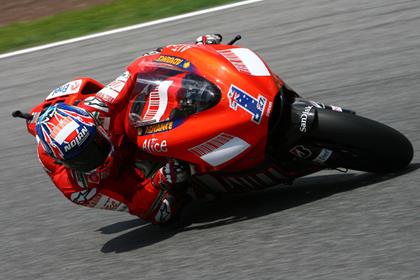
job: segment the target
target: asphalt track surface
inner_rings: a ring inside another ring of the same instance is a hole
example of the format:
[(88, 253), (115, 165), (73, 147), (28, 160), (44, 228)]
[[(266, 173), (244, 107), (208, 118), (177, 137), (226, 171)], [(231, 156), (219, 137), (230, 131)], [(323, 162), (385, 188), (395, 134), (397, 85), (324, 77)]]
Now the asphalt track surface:
[[(420, 139), (420, 1), (346, 1), (342, 0), (288, 1), (267, 0), (259, 3), (124, 33), (113, 35), (0, 60), (0, 129), (1, 133), (0, 198), (0, 279), (321, 279), (420, 279), (420, 159), (419, 155)], [(351, 172), (344, 174), (337, 172), (322, 173), (298, 180), (293, 187), (269, 189), (263, 192), (225, 198), (213, 203), (193, 205), (185, 218), (192, 224), (180, 230), (164, 229), (145, 224), (126, 214), (79, 207), (65, 200), (49, 181), (36, 160), (34, 140), (26, 132), (23, 122), (9, 117), (13, 109), (28, 110), (46, 96), (50, 90), (76, 76), (91, 76), (108, 83), (135, 57), (152, 48), (175, 42), (186, 42), (202, 33), (221, 32), (228, 38), (241, 33), (244, 38), (240, 44), (255, 50), (268, 60), (271, 67), (277, 72), (297, 91), (306, 97), (355, 110), (361, 115), (383, 122), (400, 130), (412, 141), (415, 151), (413, 162), (407, 170), (398, 174), (380, 175)]]

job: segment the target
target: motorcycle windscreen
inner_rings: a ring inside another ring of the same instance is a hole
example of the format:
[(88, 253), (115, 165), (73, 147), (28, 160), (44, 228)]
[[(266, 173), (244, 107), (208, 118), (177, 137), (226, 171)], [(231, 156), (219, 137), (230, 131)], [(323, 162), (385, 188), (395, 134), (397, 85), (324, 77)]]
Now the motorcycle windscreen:
[(146, 74), (139, 74), (136, 83), (134, 90), (134, 95), (129, 104), (130, 108), (129, 116), (130, 124), (135, 127), (139, 127), (170, 120), (181, 119), (208, 109), (216, 105), (221, 100), (221, 91), (217, 86), (199, 75), (190, 72), (182, 71), (168, 67), (159, 67), (155, 70)]

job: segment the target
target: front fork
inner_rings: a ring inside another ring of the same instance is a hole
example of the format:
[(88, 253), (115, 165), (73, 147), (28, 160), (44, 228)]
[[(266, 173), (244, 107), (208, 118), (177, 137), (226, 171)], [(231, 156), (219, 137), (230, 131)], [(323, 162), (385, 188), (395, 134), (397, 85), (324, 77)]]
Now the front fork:
[(269, 128), (269, 133), (267, 145), (267, 157), (283, 170), (285, 176), (295, 178), (319, 171), (327, 167), (324, 163), (331, 157), (333, 151), (322, 147), (315, 142), (311, 137), (311, 131), (317, 127), (317, 112), (320, 110), (331, 110), (344, 113), (355, 114), (354, 111), (301, 98), (298, 94), (286, 86), (283, 86), (279, 93), (274, 100), (273, 113), (270, 119)]

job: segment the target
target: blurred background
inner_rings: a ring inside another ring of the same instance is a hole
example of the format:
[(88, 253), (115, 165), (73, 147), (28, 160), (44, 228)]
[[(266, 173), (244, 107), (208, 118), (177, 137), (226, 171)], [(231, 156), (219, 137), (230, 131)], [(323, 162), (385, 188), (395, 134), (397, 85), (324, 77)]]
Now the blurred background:
[(0, 26), (4, 26), (15, 22), (35, 20), (42, 17), (54, 15), (64, 11), (71, 10), (82, 9), (94, 5), (106, 3), (109, 3), (113, 0), (65, 0), (61, 1), (49, 0), (26, 0), (6, 1), (2, 0), (0, 3), (2, 6), (2, 16), (0, 19)]
[(1, 0), (2, 10), (0, 21), (0, 53), (22, 48), (84, 35), (91, 33), (143, 22), (149, 20), (175, 15), (235, 1), (231, 0), (167, 0), (163, 1), (155, 0), (42, 0), (25, 0), (9, 1)]
[[(420, 190), (420, 113), (420, 0), (266, 0), (241, 6), (32, 52), (0, 58), (0, 279), (219, 279), (252, 279), (331, 280), (354, 279), (406, 280), (420, 279)], [(27, 133), (24, 122), (10, 117), (12, 110), (29, 110), (43, 99), (55, 88), (76, 77), (90, 76), (106, 84), (122, 73), (128, 64), (143, 53), (168, 44), (191, 42), (198, 36), (209, 33), (222, 33), (226, 42), (239, 33), (244, 38), (236, 44), (255, 50), (294, 90), (306, 98), (355, 110), (358, 114), (384, 123), (399, 130), (410, 139), (414, 147), (414, 160), (407, 170), (394, 174), (373, 174), (350, 171), (346, 173), (330, 171), (299, 179), (291, 187), (279, 186), (263, 191), (232, 197), (225, 197), (214, 203), (195, 204), (187, 216), (188, 225), (178, 231), (151, 226), (125, 213), (82, 208), (67, 201), (51, 182), (37, 160), (35, 139)], [(0, 53), (128, 25), (220, 4), (225, 1), (172, 0), (66, 1), (18, 1), (1, 1)]]

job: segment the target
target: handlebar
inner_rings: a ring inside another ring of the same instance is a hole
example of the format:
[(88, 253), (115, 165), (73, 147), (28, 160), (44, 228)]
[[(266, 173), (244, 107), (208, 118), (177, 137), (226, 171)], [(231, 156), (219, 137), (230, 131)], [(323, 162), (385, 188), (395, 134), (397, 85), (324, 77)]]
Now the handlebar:
[(30, 114), (26, 113), (22, 113), (22, 112), (18, 110), (13, 112), (12, 111), (12, 116), (15, 118), (21, 118), (25, 119), (29, 121), (33, 119), (33, 116)]
[(236, 35), (238, 36), (234, 36), (236, 37), (232, 39), (228, 44), (229, 45), (233, 45), (234, 43), (242, 38), (241, 35)]

